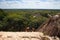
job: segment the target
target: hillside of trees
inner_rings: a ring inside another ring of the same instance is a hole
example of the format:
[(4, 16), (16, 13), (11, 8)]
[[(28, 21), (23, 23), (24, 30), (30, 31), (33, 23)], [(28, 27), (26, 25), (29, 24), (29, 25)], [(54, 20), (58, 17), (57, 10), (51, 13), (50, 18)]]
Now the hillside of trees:
[(38, 28), (41, 24), (49, 18), (48, 15), (48, 14), (53, 15), (58, 14), (56, 13), (60, 13), (60, 10), (51, 10), (37, 9), (0, 9), (0, 31), (26, 31), (26, 30), (28, 26), (30, 31), (32, 31), (34, 28), (34, 30)]

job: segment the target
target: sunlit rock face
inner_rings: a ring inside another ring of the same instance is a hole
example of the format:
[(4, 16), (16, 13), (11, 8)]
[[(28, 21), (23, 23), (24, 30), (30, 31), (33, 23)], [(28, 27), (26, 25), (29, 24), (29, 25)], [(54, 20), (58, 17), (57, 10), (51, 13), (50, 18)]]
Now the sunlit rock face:
[(38, 32), (0, 32), (0, 40), (59, 40), (59, 38), (57, 37), (51, 37), (47, 35), (42, 34), (44, 33)]
[(42, 32), (47, 35), (52, 36), (56, 36), (60, 37), (60, 12), (59, 14), (52, 16), (45, 22), (35, 31)]

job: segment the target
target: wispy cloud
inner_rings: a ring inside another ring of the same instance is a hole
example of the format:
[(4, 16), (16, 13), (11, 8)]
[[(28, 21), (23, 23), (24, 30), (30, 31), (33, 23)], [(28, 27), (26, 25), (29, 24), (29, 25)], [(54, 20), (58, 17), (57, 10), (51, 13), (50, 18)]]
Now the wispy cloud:
[(7, 0), (0, 0), (1, 1), (0, 4), (0, 8), (7, 9), (19, 8), (17, 9), (21, 8), (20, 9), (22, 8), (23, 10), (23, 8), (28, 9), (26, 8), (31, 9), (60, 9), (60, 0), (13, 0), (15, 1)]

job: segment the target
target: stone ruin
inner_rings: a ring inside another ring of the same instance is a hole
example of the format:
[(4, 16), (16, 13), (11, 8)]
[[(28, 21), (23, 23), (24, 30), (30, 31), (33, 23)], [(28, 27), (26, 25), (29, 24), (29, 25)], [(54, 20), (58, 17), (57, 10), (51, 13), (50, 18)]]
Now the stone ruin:
[(60, 40), (57, 36), (56, 38), (45, 35), (43, 33), (39, 32), (0, 32), (0, 40)]
[(39, 27), (36, 31), (41, 32), (43, 32), (45, 35), (54, 36), (60, 37), (60, 13), (58, 14), (53, 16), (49, 16), (51, 17)]

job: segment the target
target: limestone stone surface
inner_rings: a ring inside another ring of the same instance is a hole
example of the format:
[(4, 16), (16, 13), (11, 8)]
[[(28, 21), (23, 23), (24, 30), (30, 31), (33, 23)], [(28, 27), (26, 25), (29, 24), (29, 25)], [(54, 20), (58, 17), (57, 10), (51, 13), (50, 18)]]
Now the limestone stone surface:
[(42, 34), (44, 33), (38, 32), (0, 32), (0, 40), (59, 40), (59, 38), (57, 39), (58, 38), (54, 39), (51, 37), (44, 35)]

